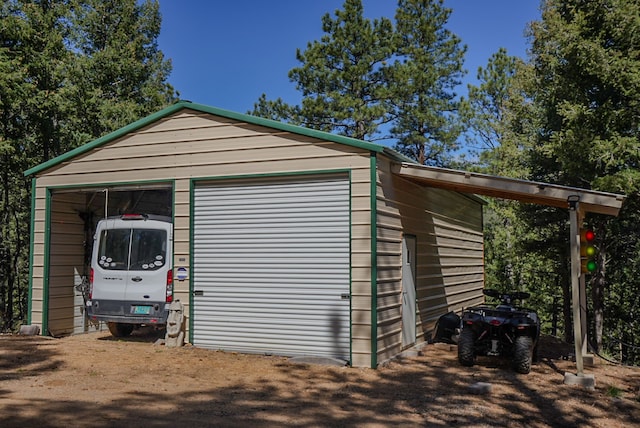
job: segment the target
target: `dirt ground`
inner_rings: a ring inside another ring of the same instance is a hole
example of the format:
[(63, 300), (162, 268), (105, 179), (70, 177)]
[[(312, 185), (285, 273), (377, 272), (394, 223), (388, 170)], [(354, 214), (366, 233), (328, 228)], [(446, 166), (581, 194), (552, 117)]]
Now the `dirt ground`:
[[(596, 366), (586, 368), (585, 373), (596, 375), (596, 391), (563, 384), (564, 372), (576, 373), (575, 363), (564, 359), (572, 348), (546, 337), (540, 347), (541, 360), (528, 376), (514, 373), (507, 362), (492, 358), (480, 358), (473, 368), (465, 368), (458, 365), (455, 345), (431, 344), (424, 347), (420, 355), (392, 362), (376, 370), (355, 368), (296, 364), (283, 357), (249, 355), (200, 349), (188, 345), (181, 348), (168, 348), (154, 343), (161, 334), (138, 329), (131, 338), (116, 340), (107, 333), (95, 333), (58, 339), (0, 335), (0, 427), (152, 427), (243, 426), (260, 427), (283, 426), (309, 427), (342, 426), (380, 427), (393, 426), (464, 427), (619, 427), (640, 426), (640, 369), (617, 366), (598, 361)], [(490, 393), (474, 394), (469, 387), (479, 382), (491, 383)]]

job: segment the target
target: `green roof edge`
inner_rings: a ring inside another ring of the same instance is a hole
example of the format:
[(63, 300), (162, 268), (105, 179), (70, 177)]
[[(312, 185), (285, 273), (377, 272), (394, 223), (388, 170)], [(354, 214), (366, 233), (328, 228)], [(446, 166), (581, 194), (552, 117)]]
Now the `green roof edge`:
[(189, 109), (257, 125), (276, 129), (355, 147), (379, 153), (383, 153), (397, 161), (414, 163), (416, 162), (387, 147), (353, 138), (280, 122), (273, 120), (227, 110), (187, 101), (180, 101), (172, 105), (121, 128), (63, 154), (31, 168), (24, 172), (25, 176), (33, 175), (76, 157), (102, 145), (117, 139), (175, 113), (183, 109)]

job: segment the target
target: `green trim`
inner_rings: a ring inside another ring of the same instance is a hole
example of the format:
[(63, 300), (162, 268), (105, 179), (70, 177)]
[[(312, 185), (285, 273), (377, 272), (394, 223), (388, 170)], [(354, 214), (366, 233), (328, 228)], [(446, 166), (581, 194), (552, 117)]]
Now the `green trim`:
[(181, 101), (164, 109), (90, 142), (30, 169), (24, 172), (25, 176), (37, 174), (90, 151), (101, 146), (163, 119), (184, 109), (188, 109), (223, 117), (251, 124), (275, 129), (359, 148), (378, 153), (382, 152), (399, 160), (405, 157), (390, 149), (380, 145), (348, 137), (276, 121), (199, 104)]
[(418, 164), (418, 162), (417, 161), (406, 156), (395, 150), (388, 147), (384, 147), (383, 149), (383, 153), (392, 159), (400, 162), (405, 163)]
[(176, 280), (175, 271), (176, 267), (175, 260), (175, 243), (176, 239), (175, 226), (175, 206), (176, 196), (175, 198), (176, 190), (176, 179), (171, 180), (172, 192), (171, 214), (172, 224), (172, 254), (171, 252), (172, 260), (172, 291), (173, 301), (175, 301), (175, 284)]
[(114, 182), (109, 182), (85, 184), (77, 185), (79, 184), (67, 185), (52, 185), (47, 187), (47, 189), (54, 190), (76, 190), (80, 191), (84, 189), (95, 189), (115, 187), (138, 186), (143, 186), (153, 184), (160, 184), (165, 183), (171, 186), (175, 187), (175, 183), (176, 179), (172, 178), (165, 179), (147, 180), (136, 181)]
[[(172, 188), (172, 205), (175, 206), (175, 179), (169, 179), (165, 180), (154, 180), (130, 182), (121, 182), (75, 185), (50, 186), (45, 189), (46, 193), (45, 231), (44, 246), (43, 288), (42, 334), (45, 336), (48, 330), (49, 294), (50, 244), (51, 226), (51, 200), (56, 190), (69, 190), (96, 189), (121, 186), (136, 185), (143, 186), (146, 184), (165, 183)], [(32, 298), (33, 276), (34, 242), (34, 236), (36, 189), (36, 184), (37, 178), (32, 178), (32, 199), (31, 222), (31, 233), (30, 264), (28, 320), (29, 324), (32, 322)], [(172, 211), (172, 219), (175, 220), (175, 208)], [(175, 230), (174, 233), (174, 241), (173, 245), (175, 245)], [(175, 249), (172, 253), (172, 259), (175, 252)]]
[(47, 187), (46, 191), (45, 212), (44, 245), (43, 281), (42, 322), (42, 335), (48, 335), (49, 294), (49, 281), (50, 259), (51, 210), (51, 191)]
[[(28, 303), (27, 324), (32, 325), (32, 308), (33, 286), (33, 275), (34, 253), (34, 241), (35, 219), (36, 195), (36, 179), (32, 177), (31, 184), (31, 206), (30, 229), (30, 245), (28, 289)], [(43, 330), (40, 334), (44, 334)]]
[(232, 175), (201, 177), (191, 178), (192, 182), (212, 181), (233, 180), (253, 180), (261, 178), (271, 178), (286, 177), (303, 176), (322, 175), (341, 174), (350, 173), (352, 169), (345, 168), (343, 169), (320, 170), (304, 171), (283, 172), (275, 173), (247, 174)]
[(349, 348), (349, 357), (350, 365), (353, 366), (353, 316), (352, 318), (353, 301), (352, 297), (353, 295), (353, 274), (352, 270), (353, 262), (353, 249), (352, 245), (353, 233), (353, 223), (352, 221), (353, 217), (352, 212), (353, 208), (352, 199), (352, 185), (353, 175), (350, 169), (348, 175), (349, 185), (349, 297)]
[(189, 196), (190, 200), (189, 205), (189, 261), (189, 343), (193, 344), (194, 328), (194, 211), (195, 189), (195, 180), (191, 178), (190, 183)]
[(370, 224), (371, 258), (371, 368), (377, 368), (378, 363), (377, 358), (378, 347), (377, 340), (378, 331), (377, 326), (377, 249), (377, 158), (375, 152), (371, 152), (370, 159)]

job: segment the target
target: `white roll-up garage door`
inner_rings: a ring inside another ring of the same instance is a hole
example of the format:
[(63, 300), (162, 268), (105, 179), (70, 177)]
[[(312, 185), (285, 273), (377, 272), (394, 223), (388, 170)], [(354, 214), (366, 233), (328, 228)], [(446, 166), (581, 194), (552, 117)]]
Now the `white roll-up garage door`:
[(193, 337), (194, 345), (209, 348), (293, 356), (310, 355), (340, 358), (348, 361), (350, 352), (350, 195), (349, 180), (343, 176), (329, 179), (316, 179), (196, 185), (194, 197), (194, 220)]

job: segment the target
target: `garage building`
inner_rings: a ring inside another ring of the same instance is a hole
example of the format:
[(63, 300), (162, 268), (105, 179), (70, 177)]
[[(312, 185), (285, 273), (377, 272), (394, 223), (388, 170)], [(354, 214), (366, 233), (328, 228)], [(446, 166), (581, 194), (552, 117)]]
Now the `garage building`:
[(188, 102), (181, 102), (27, 171), (33, 189), (29, 323), (39, 325), (43, 333), (56, 336), (81, 333), (95, 328), (85, 318), (82, 296), (74, 287), (87, 272), (93, 228), (100, 217), (131, 213), (149, 213), (173, 217), (174, 296), (185, 305), (189, 341), (197, 347), (293, 356), (311, 355), (339, 358), (359, 367), (374, 367), (430, 337), (438, 316), (483, 301), (484, 270), (483, 259), (482, 200), (469, 194), (437, 188), (405, 171), (411, 161), (389, 148), (358, 140)]

